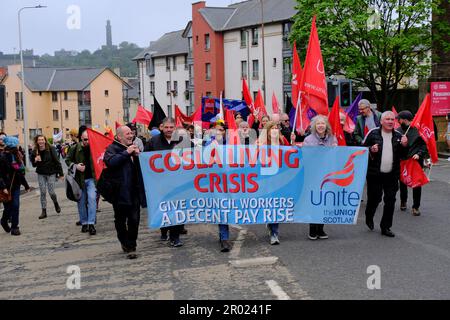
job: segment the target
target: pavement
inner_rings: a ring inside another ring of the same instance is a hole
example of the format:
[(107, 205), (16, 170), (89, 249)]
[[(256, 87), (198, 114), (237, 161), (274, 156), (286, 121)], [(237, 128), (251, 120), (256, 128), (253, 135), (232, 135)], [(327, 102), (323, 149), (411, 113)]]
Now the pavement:
[[(63, 182), (58, 182), (56, 190), (63, 212), (57, 215), (49, 198), (48, 219), (38, 220), (40, 213), (39, 190), (21, 196), (20, 227), (23, 235), (15, 237), (0, 231), (0, 299), (79, 299), (214, 300), (273, 300), (348, 299), (352, 300), (397, 299), (450, 299), (450, 245), (450, 162), (442, 161), (431, 171), (431, 183), (423, 188), (421, 217), (413, 217), (410, 212), (411, 198), (407, 212), (395, 211), (393, 231), (397, 234), (393, 239), (381, 236), (377, 224), (381, 216), (381, 207), (377, 212), (375, 219), (376, 230), (371, 233), (364, 224), (365, 201), (362, 205), (357, 226), (324, 226), (331, 239), (318, 241), (308, 241), (308, 225), (280, 225), (280, 246), (269, 246), (266, 226), (231, 227), (231, 237), (234, 247), (230, 253), (220, 253), (217, 227), (213, 225), (188, 225), (188, 235), (182, 236), (184, 247), (172, 248), (168, 243), (159, 240), (159, 230), (148, 230), (147, 225), (147, 212), (142, 209), (138, 248), (138, 259), (129, 261), (121, 250), (114, 228), (112, 206), (100, 200), (96, 236), (84, 235), (75, 224), (78, 219), (76, 204), (65, 198)], [(73, 271), (73, 265), (80, 271), (80, 287), (73, 289)], [(379, 281), (375, 289), (370, 285), (374, 269), (379, 271)], [(35, 174), (30, 173), (28, 178), (31, 185), (35, 184)]]

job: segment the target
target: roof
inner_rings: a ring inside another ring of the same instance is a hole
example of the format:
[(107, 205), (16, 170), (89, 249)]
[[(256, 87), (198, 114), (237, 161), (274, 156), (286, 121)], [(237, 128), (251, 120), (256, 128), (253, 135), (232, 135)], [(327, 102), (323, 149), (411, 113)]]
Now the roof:
[(131, 87), (128, 91), (128, 98), (131, 99), (139, 99), (139, 83), (140, 85), (139, 79), (131, 79), (128, 81), (128, 85)]
[(149, 54), (153, 57), (157, 57), (172, 56), (177, 55), (188, 54), (188, 41), (182, 37), (184, 30), (176, 31), (164, 34), (161, 38), (154, 42), (152, 42), (150, 46), (138, 54), (133, 60), (139, 60), (144, 59), (147, 54)]
[[(32, 91), (81, 91), (85, 89), (102, 73), (106, 70), (110, 71), (120, 79), (113, 71), (108, 68), (42, 68), (24, 68), (25, 76), (25, 85)], [(20, 78), (20, 73), (18, 75)]]
[[(227, 31), (261, 24), (261, 0), (250, 0), (230, 5), (226, 8), (206, 7), (199, 10), (200, 13), (211, 27), (214, 31)], [(285, 21), (292, 19), (297, 12), (295, 8), (296, 4), (296, 0), (263, 0), (264, 8), (264, 23), (268, 24), (271, 23)]]

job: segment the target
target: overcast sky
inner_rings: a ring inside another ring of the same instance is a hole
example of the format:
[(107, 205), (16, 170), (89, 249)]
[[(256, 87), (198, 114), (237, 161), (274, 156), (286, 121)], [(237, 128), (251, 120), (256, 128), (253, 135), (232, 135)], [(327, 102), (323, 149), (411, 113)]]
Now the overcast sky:
[[(41, 55), (47, 53), (53, 55), (54, 51), (62, 49), (79, 51), (86, 49), (93, 51), (99, 48), (106, 43), (106, 20), (111, 20), (113, 45), (125, 41), (135, 43), (141, 47), (147, 47), (150, 41), (156, 40), (167, 32), (184, 29), (191, 16), (192, 8), (191, 4), (197, 0), (0, 0), (0, 51), (6, 54), (19, 52), (18, 28), (17, 13), (20, 8), (26, 6), (46, 5), (48, 8), (23, 10), (21, 14), (22, 26), (22, 43), (23, 49), (34, 49), (34, 53)], [(226, 6), (240, 1), (232, 0), (206, 0), (207, 6)], [(73, 20), (78, 16), (77, 9), (79, 7), (79, 21)], [(75, 11), (66, 12), (74, 5)]]

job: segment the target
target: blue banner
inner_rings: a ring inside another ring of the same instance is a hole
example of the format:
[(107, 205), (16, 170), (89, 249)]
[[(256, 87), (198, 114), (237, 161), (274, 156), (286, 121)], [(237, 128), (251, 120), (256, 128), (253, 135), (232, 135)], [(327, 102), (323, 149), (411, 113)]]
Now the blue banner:
[(144, 180), (148, 205), (149, 228), (157, 228), (183, 224), (251, 224), (284, 223), (356, 224), (366, 177), (368, 160), (367, 149), (350, 147), (302, 147), (222, 146), (212, 145), (206, 148), (189, 149), (144, 153), (140, 155), (141, 168)]

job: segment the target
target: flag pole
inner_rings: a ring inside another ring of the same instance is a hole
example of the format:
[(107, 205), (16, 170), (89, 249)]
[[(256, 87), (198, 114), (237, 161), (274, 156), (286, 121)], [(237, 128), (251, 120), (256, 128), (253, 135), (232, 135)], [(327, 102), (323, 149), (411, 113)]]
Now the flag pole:
[[(298, 113), (299, 107), (300, 109), (300, 113), (301, 115), (301, 92), (299, 92), (298, 95), (298, 97), (296, 105), (296, 110), (294, 120), (294, 124), (293, 126), (292, 133), (295, 133), (297, 120)], [(302, 130), (303, 128), (302, 115), (301, 117), (300, 115), (301, 128)]]

